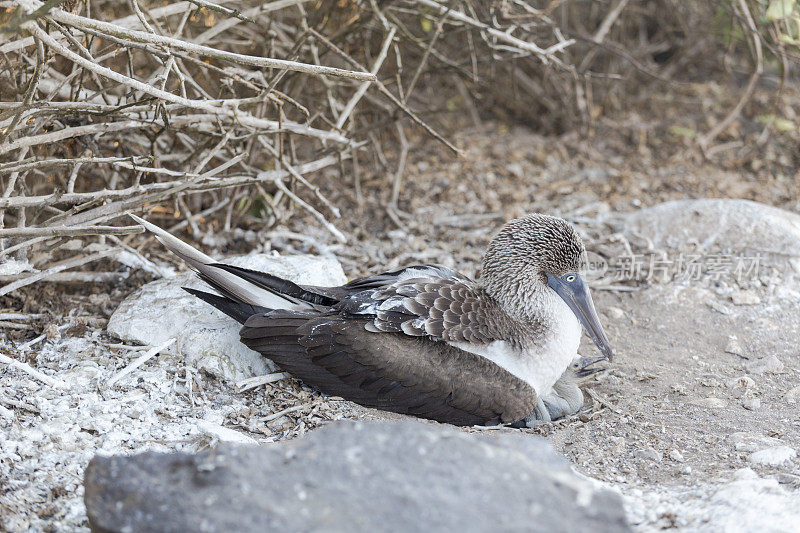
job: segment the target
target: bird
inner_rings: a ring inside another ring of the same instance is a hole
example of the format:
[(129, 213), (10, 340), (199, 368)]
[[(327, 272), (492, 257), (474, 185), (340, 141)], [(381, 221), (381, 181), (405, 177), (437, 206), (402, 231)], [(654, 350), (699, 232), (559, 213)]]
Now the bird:
[[(507, 222), (488, 244), (478, 281), (440, 265), (415, 265), (352, 280), (338, 287), (303, 286), (268, 273), (220, 263), (155, 225), (131, 214), (169, 250), (190, 266), (215, 292), (183, 288), (242, 324), (240, 341), (273, 362), (276, 366), (323, 394), (341, 397), (363, 406), (463, 426), (497, 426), (528, 427), (577, 413), (583, 405), (583, 395), (573, 376), (594, 373), (593, 364), (613, 359), (613, 351), (601, 324), (588, 287), (580, 273), (585, 247), (576, 229), (562, 218), (535, 212)], [(577, 359), (583, 326), (603, 356)]]

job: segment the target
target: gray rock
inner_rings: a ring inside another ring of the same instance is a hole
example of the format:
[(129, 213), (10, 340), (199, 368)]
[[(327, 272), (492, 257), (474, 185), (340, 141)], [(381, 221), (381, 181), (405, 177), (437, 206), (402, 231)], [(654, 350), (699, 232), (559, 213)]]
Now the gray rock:
[(735, 199), (699, 199), (668, 202), (634, 212), (624, 219), (622, 230), (629, 240), (645, 248), (666, 253), (666, 264), (647, 272), (657, 279), (663, 274), (664, 282), (672, 278), (711, 288), (717, 296), (729, 298), (735, 307), (741, 309), (764, 302), (765, 298), (783, 300), (800, 301), (800, 292), (797, 281), (800, 277), (800, 215), (760, 203)]
[(747, 371), (752, 374), (759, 375), (773, 373), (781, 373), (784, 369), (784, 363), (774, 355), (770, 355), (755, 361), (747, 365)]
[[(232, 382), (266, 373), (274, 369), (261, 355), (239, 343), (239, 324), (214, 308), (182, 290), (183, 286), (209, 290), (191, 271), (174, 277), (151, 282), (127, 298), (111, 316), (107, 329), (110, 334), (127, 342), (154, 345), (159, 345), (176, 336), (177, 342), (165, 351), (173, 355), (180, 354), (186, 362), (219, 378)], [(225, 259), (228, 264), (269, 272), (300, 284), (338, 286), (347, 281), (339, 263), (334, 257), (294, 256), (283, 257), (260, 254)]]
[(797, 454), (795, 450), (787, 446), (782, 445), (763, 449), (752, 453), (747, 459), (752, 463), (766, 465), (780, 465), (795, 458)]
[(676, 449), (672, 449), (669, 453), (669, 457), (674, 461), (678, 462), (682, 462), (684, 461), (684, 457), (682, 453), (678, 450)]
[(800, 239), (800, 215), (760, 203), (736, 199), (701, 199), (672, 201), (634, 212), (625, 221), (625, 231), (634, 238), (641, 237), (648, 239), (657, 248), (683, 249), (688, 246), (698, 245), (703, 250), (712, 251), (727, 250), (784, 253), (790, 250), (795, 250)]
[(775, 477), (780, 484), (784, 485), (788, 485), (796, 489), (800, 487), (800, 475), (791, 474), (783, 472), (779, 472)]
[(606, 315), (610, 318), (614, 320), (622, 320), (625, 316), (625, 312), (621, 309), (617, 307), (612, 306), (608, 306), (605, 310)]
[(727, 439), (734, 447), (737, 451), (746, 452), (753, 452), (767, 448), (776, 447), (780, 447), (785, 444), (779, 439), (774, 438), (751, 432), (737, 432), (728, 435)]
[(742, 401), (742, 405), (745, 409), (752, 410), (758, 410), (761, 406), (760, 399), (756, 398), (746, 398)]
[[(800, 514), (799, 510), (800, 493), (784, 490), (776, 480), (761, 478), (749, 468), (744, 468), (735, 472), (732, 480), (720, 486), (702, 502), (705, 508), (699, 511), (704, 520), (703, 525), (714, 524), (713, 529), (717, 531), (768, 531), (773, 532), (796, 531)], [(696, 530), (709, 530), (701, 526)]]
[(633, 452), (634, 457), (655, 462), (660, 462), (662, 458), (662, 454), (650, 446), (649, 448), (638, 449)]
[(748, 391), (750, 389), (755, 388), (756, 385), (754, 380), (747, 376), (740, 376), (727, 379), (725, 382), (726, 387), (730, 389), (738, 389), (744, 392)]
[(730, 295), (731, 301), (736, 305), (756, 305), (761, 303), (761, 299), (758, 294), (754, 291), (750, 290), (734, 290)]
[(800, 386), (795, 386), (786, 393), (785, 396), (786, 401), (790, 404), (796, 404), (800, 398)]
[(718, 409), (726, 407), (727, 403), (724, 399), (712, 397), (702, 398), (691, 401), (690, 404), (700, 407), (712, 409)]
[(728, 341), (725, 348), (725, 352), (741, 356), (742, 357), (746, 357), (744, 354), (744, 350), (741, 345), (736, 335), (731, 335), (728, 337)]
[(518, 531), (608, 532), (629, 531), (620, 496), (572, 472), (566, 459), (554, 452), (546, 440), (529, 434), (505, 432), (468, 433), (448, 426), (406, 420), (391, 422), (337, 422), (294, 441), (260, 446), (223, 445), (201, 455), (145, 453), (134, 456), (94, 457), (85, 472), (85, 501), (90, 524), (94, 532), (142, 531)]

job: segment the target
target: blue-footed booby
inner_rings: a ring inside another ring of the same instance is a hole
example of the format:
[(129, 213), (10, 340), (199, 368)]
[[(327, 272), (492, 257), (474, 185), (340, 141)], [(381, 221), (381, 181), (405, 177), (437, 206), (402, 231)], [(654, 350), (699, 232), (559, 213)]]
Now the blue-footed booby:
[[(357, 279), (338, 287), (302, 286), (276, 276), (217, 262), (162, 229), (138, 217), (133, 217), (200, 275), (218, 294), (185, 289), (241, 323), (240, 341), (314, 389), (370, 407), (460, 425), (512, 424), (520, 427), (573, 414), (583, 406), (583, 395), (571, 376), (591, 372), (589, 365), (612, 358), (612, 349), (600, 323), (587, 285), (579, 273), (585, 248), (575, 229), (561, 218), (540, 214), (531, 214), (508, 222), (488, 245), (479, 282), (443, 266), (419, 265)], [(576, 360), (583, 326), (604, 357)]]

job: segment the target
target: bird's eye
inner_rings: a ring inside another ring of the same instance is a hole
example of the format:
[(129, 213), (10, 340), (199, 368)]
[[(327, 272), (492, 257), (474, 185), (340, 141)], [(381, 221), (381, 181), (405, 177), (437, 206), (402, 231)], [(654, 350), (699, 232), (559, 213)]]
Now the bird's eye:
[(570, 274), (565, 277), (565, 280), (570, 283), (574, 281), (575, 281), (576, 277), (574, 274)]

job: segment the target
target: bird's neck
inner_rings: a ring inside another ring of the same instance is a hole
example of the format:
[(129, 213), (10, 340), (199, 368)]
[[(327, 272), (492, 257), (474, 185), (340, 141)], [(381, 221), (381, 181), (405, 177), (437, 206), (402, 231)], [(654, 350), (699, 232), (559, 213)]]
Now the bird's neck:
[(500, 304), (504, 311), (522, 325), (535, 330), (548, 329), (555, 327), (562, 316), (562, 308), (567, 306), (554, 291), (542, 283), (533, 284), (524, 282), (524, 280), (507, 280), (501, 286), (495, 286), (488, 284), (483, 285), (487, 294)]

